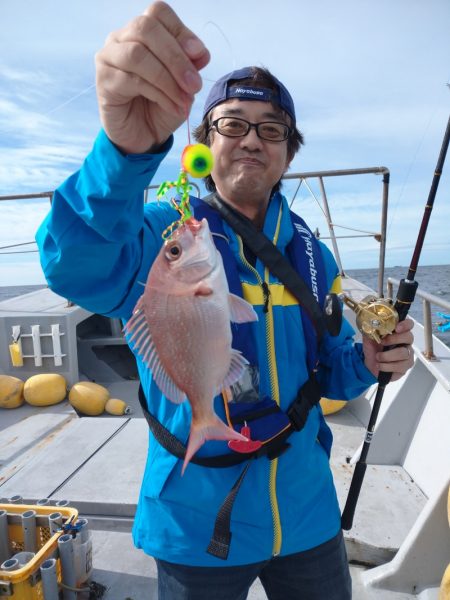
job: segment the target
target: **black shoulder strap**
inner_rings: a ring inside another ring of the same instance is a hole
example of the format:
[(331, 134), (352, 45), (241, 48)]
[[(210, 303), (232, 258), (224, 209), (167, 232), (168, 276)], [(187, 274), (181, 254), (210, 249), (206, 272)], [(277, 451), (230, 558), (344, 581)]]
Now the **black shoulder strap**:
[(325, 318), (322, 310), (308, 286), (279, 250), (262, 232), (258, 230), (248, 218), (232, 208), (220, 199), (214, 192), (202, 200), (217, 210), (225, 221), (244, 239), (245, 243), (256, 256), (269, 268), (270, 272), (286, 285), (302, 307), (306, 310), (312, 319), (319, 344), (327, 329)]

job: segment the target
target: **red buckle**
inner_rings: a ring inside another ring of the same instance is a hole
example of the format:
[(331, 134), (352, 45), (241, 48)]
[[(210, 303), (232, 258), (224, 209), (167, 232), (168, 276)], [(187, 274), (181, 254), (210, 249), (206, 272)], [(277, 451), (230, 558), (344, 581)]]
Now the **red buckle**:
[(241, 429), (240, 433), (249, 439), (247, 441), (233, 440), (228, 441), (228, 447), (234, 451), (240, 453), (250, 453), (255, 451), (261, 448), (262, 442), (258, 440), (251, 440), (251, 432), (249, 428), (246, 423)]

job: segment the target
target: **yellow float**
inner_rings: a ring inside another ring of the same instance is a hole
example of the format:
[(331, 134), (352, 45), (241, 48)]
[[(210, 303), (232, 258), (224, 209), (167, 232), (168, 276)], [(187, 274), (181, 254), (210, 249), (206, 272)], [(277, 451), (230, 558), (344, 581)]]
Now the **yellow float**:
[(24, 403), (23, 390), (24, 386), (24, 382), (18, 378), (6, 375), (0, 375), (0, 408), (4, 408), (8, 409), (12, 408), (16, 408), (20, 406)]
[(321, 408), (324, 415), (329, 415), (337, 412), (343, 408), (346, 405), (347, 401), (339, 400), (331, 400), (327, 398), (322, 397), (320, 401)]
[(61, 374), (49, 373), (47, 374), (40, 374), (34, 375), (27, 379), (24, 386), (24, 397), (26, 402), (34, 406), (48, 406), (56, 404), (62, 401), (66, 397), (67, 391), (67, 384), (65, 379)]
[(119, 416), (131, 413), (131, 409), (122, 399), (111, 398), (107, 400), (105, 407), (105, 411), (112, 415)]
[(69, 402), (76, 410), (85, 415), (92, 416), (98, 416), (104, 412), (106, 404), (110, 397), (109, 391), (102, 385), (87, 381), (82, 381), (73, 385), (69, 393)]
[[(440, 587), (439, 592), (439, 600), (450, 600), (450, 563), (449, 563), (444, 573)], [(447, 514), (449, 526), (450, 526), (450, 486), (448, 492), (447, 510)]]

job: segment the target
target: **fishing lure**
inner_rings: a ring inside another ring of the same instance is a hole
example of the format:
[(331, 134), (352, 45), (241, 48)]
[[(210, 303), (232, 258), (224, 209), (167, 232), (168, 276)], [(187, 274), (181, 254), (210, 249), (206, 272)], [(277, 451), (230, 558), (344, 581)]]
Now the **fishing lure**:
[(203, 144), (188, 144), (183, 151), (181, 159), (181, 170), (177, 181), (164, 181), (160, 186), (156, 195), (158, 200), (162, 199), (174, 187), (179, 198), (179, 203), (172, 197), (172, 204), (177, 209), (180, 214), (180, 218), (165, 229), (162, 235), (163, 239), (167, 241), (176, 229), (191, 219), (193, 219), (193, 214), (189, 199), (189, 193), (193, 187), (189, 181), (188, 174), (195, 178), (201, 178), (205, 177), (211, 173), (213, 166), (213, 156), (209, 147)]

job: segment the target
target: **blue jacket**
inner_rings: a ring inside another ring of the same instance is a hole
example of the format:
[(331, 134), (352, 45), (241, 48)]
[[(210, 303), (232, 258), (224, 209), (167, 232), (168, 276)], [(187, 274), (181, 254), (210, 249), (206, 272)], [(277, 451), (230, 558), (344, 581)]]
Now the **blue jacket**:
[[(150, 436), (148, 456), (133, 531), (135, 544), (150, 555), (176, 563), (207, 566), (231, 566), (265, 560), (276, 554), (284, 555), (312, 548), (332, 538), (340, 529), (340, 513), (330, 468), (328, 451), (317, 440), (319, 428), (326, 426), (319, 406), (311, 410), (304, 429), (290, 436), (291, 448), (280, 457), (271, 461), (264, 457), (253, 462), (240, 489), (232, 514), (232, 541), (228, 561), (223, 561), (206, 553), (219, 507), (242, 470), (242, 465), (223, 469), (207, 468), (190, 464), (182, 478), (180, 461), (166, 451)], [(102, 131), (81, 169), (62, 184), (54, 194), (52, 209), (37, 233), (42, 265), (49, 285), (57, 293), (96, 313), (128, 319), (140, 295), (149, 270), (162, 244), (161, 232), (180, 215), (167, 203), (143, 203), (143, 192), (172, 144), (170, 139), (159, 155), (122, 156)], [(260, 319), (251, 325), (259, 359), (261, 393), (275, 399), (284, 410), (288, 407), (307, 378), (306, 350), (298, 304), (288, 291), (257, 260), (255, 272), (243, 258), (242, 242), (225, 222), (224, 228), (236, 259), (245, 297), (254, 307)], [(319, 377), (324, 395), (336, 399), (352, 399), (376, 381), (363, 363), (361, 345), (353, 343), (353, 330), (344, 319), (340, 336), (326, 338), (321, 348)], [(175, 405), (162, 396), (146, 367), (138, 357), (137, 364), (150, 411), (169, 429), (183, 441), (187, 440), (190, 424), (190, 404)], [(271, 199), (263, 231), (283, 253), (293, 234), (287, 201), (278, 193)], [(340, 284), (337, 267), (329, 250), (321, 244), (329, 290), (337, 291)], [(228, 450), (224, 442), (214, 441), (204, 445), (199, 452), (203, 455), (222, 454)], [(269, 285), (271, 302), (268, 313), (263, 312), (264, 301), (261, 284), (265, 279)], [(223, 401), (216, 397), (216, 412), (224, 418)]]

